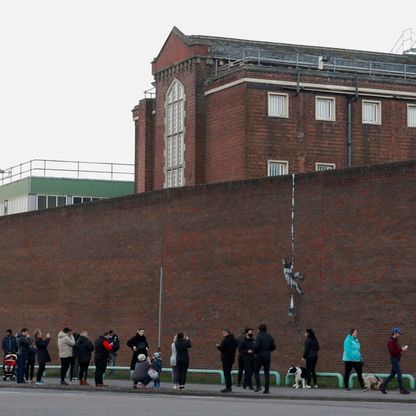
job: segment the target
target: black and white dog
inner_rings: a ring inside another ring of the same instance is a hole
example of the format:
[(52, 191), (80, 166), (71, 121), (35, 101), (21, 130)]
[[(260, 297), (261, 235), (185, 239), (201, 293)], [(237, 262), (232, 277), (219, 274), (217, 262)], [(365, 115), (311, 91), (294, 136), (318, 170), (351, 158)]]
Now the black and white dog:
[(299, 388), (300, 386), (300, 382), (302, 388), (306, 388), (306, 376), (307, 372), (305, 367), (290, 367), (288, 371), (288, 374), (292, 374), (294, 375), (295, 383), (292, 387)]

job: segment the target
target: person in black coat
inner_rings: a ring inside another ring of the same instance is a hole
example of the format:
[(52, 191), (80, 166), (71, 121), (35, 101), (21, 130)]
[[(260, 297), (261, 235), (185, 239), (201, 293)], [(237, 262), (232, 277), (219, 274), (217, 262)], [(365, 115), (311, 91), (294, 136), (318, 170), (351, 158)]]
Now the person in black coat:
[(240, 343), (239, 352), (240, 356), (242, 357), (244, 369), (244, 379), (242, 384), (244, 389), (248, 387), (250, 390), (254, 390), (252, 380), (252, 376), (254, 372), (255, 358), (255, 341), (253, 335), (253, 331), (251, 328), (247, 328), (245, 339)]
[(90, 340), (89, 340), (87, 331), (82, 331), (75, 345), (74, 350), (76, 354), (78, 360), (79, 366), (79, 381), (80, 385), (89, 385), (88, 381), (87, 383), (88, 368), (91, 361), (92, 353), (94, 350), (94, 346)]
[(131, 339), (127, 341), (127, 346), (131, 348), (133, 352), (131, 362), (130, 371), (134, 371), (138, 358), (138, 354), (144, 354), (147, 358), (148, 354), (148, 347), (147, 339), (144, 334), (144, 328), (139, 328), (136, 334)]
[(11, 329), (7, 329), (6, 334), (2, 341), (2, 348), (4, 355), (5, 356), (10, 353), (15, 354), (17, 351), (17, 344), (16, 337), (12, 334), (12, 330)]
[(29, 349), (25, 372), (25, 378), (27, 382), (33, 383), (34, 370), (35, 366), (36, 358), (36, 351), (35, 340), (32, 338), (28, 338), (30, 345), (29, 344)]
[(180, 389), (184, 389), (186, 381), (187, 371), (189, 367), (189, 356), (188, 349), (192, 346), (189, 338), (182, 333), (178, 333), (176, 337), (175, 345), (176, 351), (176, 367), (178, 387)]
[(42, 378), (45, 368), (47, 362), (51, 362), (51, 358), (48, 351), (48, 346), (51, 338), (50, 333), (47, 333), (45, 339), (42, 339), (42, 334), (40, 329), (36, 329), (34, 333), (35, 344), (37, 353), (38, 364), (39, 364), (37, 373), (36, 382), (37, 385), (41, 385), (45, 383)]
[(109, 357), (109, 353), (112, 348), (112, 344), (108, 342), (108, 332), (104, 332), (103, 335), (99, 336), (95, 342), (95, 368), (96, 366), (95, 375), (95, 383), (97, 388), (108, 387), (107, 385), (103, 383), (103, 376), (106, 370), (107, 364)]
[[(240, 351), (240, 348), (243, 342), (245, 341), (248, 328), (249, 327), (245, 327), (236, 337), (238, 355), (237, 356), (238, 370), (237, 381), (237, 385), (240, 387), (244, 378), (243, 379), (244, 369), (244, 358)], [(243, 381), (243, 385), (244, 387), (244, 383)]]
[[(77, 380), (79, 376), (79, 364), (75, 349), (74, 348), (70, 364), (70, 380), (71, 382)], [(73, 336), (76, 343), (77, 342), (80, 336), (80, 334), (76, 332), (73, 332)]]
[(255, 391), (257, 392), (261, 391), (260, 372), (261, 367), (263, 367), (264, 373), (265, 387), (263, 393), (265, 394), (269, 394), (270, 372), (271, 352), (275, 350), (276, 346), (273, 338), (267, 331), (267, 327), (264, 323), (259, 326), (259, 332), (256, 338), (255, 343), (255, 351), (256, 355), (255, 362), (255, 373), (256, 387)]
[(234, 336), (229, 329), (225, 329), (222, 331), (223, 339), (221, 344), (217, 344), (217, 348), (221, 353), (221, 358), (223, 369), (224, 376), (225, 380), (225, 389), (221, 390), (222, 393), (227, 393), (232, 391), (232, 383), (231, 372), (235, 359), (237, 344), (236, 340)]
[(304, 360), (307, 372), (306, 377), (306, 382), (307, 386), (311, 386), (311, 378), (313, 378), (315, 388), (318, 388), (317, 382), (317, 378), (315, 370), (318, 359), (318, 352), (320, 348), (318, 341), (312, 329), (306, 329), (305, 333), (304, 352), (302, 360)]
[(24, 377), (25, 373), (27, 360), (29, 352), (30, 345), (29, 336), (29, 331), (27, 328), (23, 328), (16, 338), (17, 342), (17, 376), (16, 374), (18, 384), (25, 383)]

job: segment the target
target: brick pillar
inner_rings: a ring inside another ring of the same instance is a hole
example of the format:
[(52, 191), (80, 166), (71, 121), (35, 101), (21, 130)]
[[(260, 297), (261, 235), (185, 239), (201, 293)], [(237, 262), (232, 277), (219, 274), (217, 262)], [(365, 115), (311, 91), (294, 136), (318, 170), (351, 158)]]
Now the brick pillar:
[(138, 193), (149, 191), (154, 189), (154, 131), (155, 117), (154, 113), (155, 105), (155, 99), (144, 98), (132, 111), (134, 123), (135, 123), (135, 192)]

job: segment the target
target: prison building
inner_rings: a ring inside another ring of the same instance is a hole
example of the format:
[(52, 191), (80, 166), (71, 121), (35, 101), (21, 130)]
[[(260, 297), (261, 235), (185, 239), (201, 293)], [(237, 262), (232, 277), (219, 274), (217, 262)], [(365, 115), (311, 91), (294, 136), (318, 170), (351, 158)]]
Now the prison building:
[(135, 190), (139, 192), (171, 187), (190, 186), (207, 183), (240, 180), (260, 177), (317, 171), (408, 160), (416, 158), (416, 55), (384, 53), (205, 36), (186, 35), (174, 27), (152, 64), (153, 86), (133, 110), (135, 126)]

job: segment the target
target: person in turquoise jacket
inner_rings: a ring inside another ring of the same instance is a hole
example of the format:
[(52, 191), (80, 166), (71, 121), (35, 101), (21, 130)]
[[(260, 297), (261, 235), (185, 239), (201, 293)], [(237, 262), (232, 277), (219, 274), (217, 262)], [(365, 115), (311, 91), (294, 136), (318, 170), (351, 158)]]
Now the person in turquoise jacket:
[(355, 329), (351, 329), (349, 333), (346, 337), (344, 341), (344, 350), (342, 359), (345, 365), (344, 378), (344, 385), (346, 390), (349, 391), (349, 379), (352, 369), (355, 369), (362, 391), (366, 391), (366, 390), (362, 376), (363, 363), (362, 356), (360, 349), (360, 343), (358, 339), (358, 331)]

